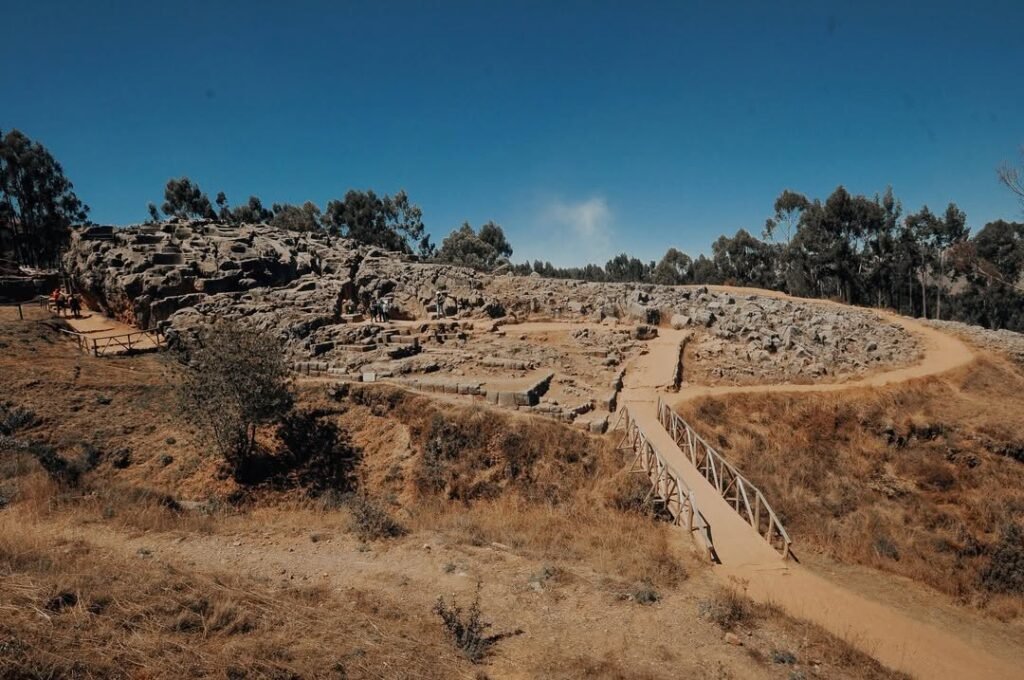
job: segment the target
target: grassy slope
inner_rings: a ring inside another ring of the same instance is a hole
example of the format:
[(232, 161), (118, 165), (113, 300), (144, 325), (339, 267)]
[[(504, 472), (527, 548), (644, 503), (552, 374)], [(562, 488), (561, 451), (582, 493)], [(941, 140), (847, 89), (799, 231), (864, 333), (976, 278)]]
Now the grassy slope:
[[(788, 677), (792, 667), (778, 651), (792, 652), (803, 669), (815, 667), (830, 677), (890, 677), (883, 669), (822, 632), (765, 610), (701, 617), (729, 604), (676, 529), (629, 509), (638, 492), (612, 442), (551, 423), (378, 391), (334, 401), (319, 387), (302, 391), (302, 400), (348, 427), (366, 453), (360, 475), (373, 498), (411, 531), (401, 538), (367, 543), (355, 535), (349, 510), (306, 497), (300, 490), (246, 489), (242, 505), (232, 505), (236, 483), (218, 473), (218, 462), (177, 419), (165, 364), (156, 355), (104, 360), (76, 356), (47, 321), (18, 322), (0, 318), (0, 366), (5, 398), (34, 411), (40, 420), (17, 435), (48, 442), (68, 459), (81, 460), (96, 452), (96, 465), (76, 488), (59, 488), (24, 454), (0, 454), (0, 494), (9, 501), (0, 522), (0, 677), (431, 677), (518, 676), (577, 677)], [(521, 628), (524, 633), (500, 642), (488, 664), (475, 667), (456, 652), (430, 610), (435, 597), (456, 592), (464, 605), (476, 579), (484, 583), (484, 610), (499, 631)], [(172, 510), (166, 497), (204, 502), (205, 512)], [(726, 645), (716, 621), (736, 632), (745, 646)], [(647, 607), (637, 602), (654, 594), (660, 600)]]
[(833, 394), (797, 395), (740, 395), (700, 400), (684, 405), (680, 413), (767, 494), (792, 535), (798, 537), (798, 550), (818, 551), (843, 562), (865, 565), (915, 579), (965, 602), (981, 606), (1002, 619), (1012, 619), (1024, 612), (1024, 602), (1020, 596), (998, 595), (983, 586), (983, 578), (1003, 527), (1024, 514), (1024, 375), (1010, 364), (988, 357), (967, 368), (947, 375), (894, 387)]

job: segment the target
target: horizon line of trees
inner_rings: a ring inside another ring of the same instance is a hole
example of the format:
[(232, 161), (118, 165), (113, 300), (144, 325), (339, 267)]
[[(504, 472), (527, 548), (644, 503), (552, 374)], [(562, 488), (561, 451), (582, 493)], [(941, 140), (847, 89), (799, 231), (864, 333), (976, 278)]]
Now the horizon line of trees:
[(965, 213), (951, 202), (940, 215), (925, 207), (907, 215), (889, 187), (881, 196), (852, 195), (841, 185), (823, 201), (786, 189), (776, 200), (760, 239), (741, 228), (733, 237), (721, 236), (712, 245), (712, 257), (701, 254), (695, 259), (673, 247), (657, 262), (644, 262), (623, 252), (602, 265), (562, 268), (540, 261), (512, 265), (516, 274), (606, 282), (627, 282), (671, 285), (696, 284), (748, 286), (782, 291), (795, 296), (833, 299), (850, 304), (891, 309), (910, 316), (960, 320), (996, 329), (1024, 330), (1024, 223), (995, 220), (971, 236)]
[(322, 232), (394, 251), (417, 255), (424, 259), (489, 270), (507, 262), (513, 251), (501, 227), (491, 220), (476, 230), (467, 222), (450, 233), (443, 241), (439, 249), (434, 245), (422, 222), (422, 210), (410, 201), (405, 191), (401, 190), (393, 196), (385, 195), (379, 196), (372, 190), (349, 190), (342, 199), (328, 201), (323, 212), (312, 200), (300, 205), (274, 203), (268, 210), (259, 197), (251, 195), (246, 203), (231, 207), (224, 192), (219, 192), (213, 203), (197, 184), (187, 177), (168, 179), (164, 192), (164, 201), (160, 208), (151, 202), (147, 206), (150, 222), (160, 222), (162, 217), (219, 220), (229, 224), (262, 223), (293, 231), (308, 232)]
[[(907, 315), (961, 320), (993, 328), (1024, 329), (1024, 223), (995, 219), (972, 236), (964, 212), (952, 202), (939, 214), (926, 207), (907, 215), (890, 187), (881, 196), (852, 195), (841, 185), (823, 200), (786, 189), (777, 197), (759, 239), (743, 228), (731, 237), (722, 235), (712, 245), (710, 258), (702, 254), (695, 259), (673, 247), (657, 262), (645, 262), (624, 252), (605, 263), (558, 269), (549, 262), (510, 264), (513, 249), (500, 226), (490, 221), (475, 230), (468, 222), (450, 232), (437, 248), (423, 225), (422, 212), (403, 190), (391, 195), (353, 189), (321, 208), (309, 200), (301, 205), (274, 203), (268, 209), (256, 195), (234, 208), (220, 191), (212, 202), (196, 183), (184, 176), (167, 181), (162, 205), (147, 204), (150, 221), (168, 217), (206, 218), (231, 223), (266, 223), (293, 231), (318, 231), (426, 259), (488, 270), (504, 267), (515, 274), (598, 281), (666, 284), (728, 284), (775, 289), (799, 296), (837, 299), (845, 303), (890, 308)], [(53, 266), (67, 242), (72, 224), (86, 223), (89, 211), (49, 151), (16, 129), (0, 136), (0, 256), (36, 266)], [(1005, 165), (998, 170), (999, 180), (1024, 203), (1024, 171)]]

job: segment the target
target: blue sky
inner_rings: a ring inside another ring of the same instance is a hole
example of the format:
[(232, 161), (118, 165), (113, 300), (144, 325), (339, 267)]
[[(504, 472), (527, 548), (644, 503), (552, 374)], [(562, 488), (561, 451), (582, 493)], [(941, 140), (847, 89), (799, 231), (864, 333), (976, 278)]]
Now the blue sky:
[(1020, 207), (996, 182), (995, 169), (1024, 145), (1024, 2), (1001, 2), (497, 2), (83, 2), (5, 1), (0, 24), (0, 129), (18, 128), (44, 143), (61, 162), (98, 223), (141, 222), (147, 201), (159, 202), (167, 178), (188, 174), (212, 196), (220, 189), (235, 203), (257, 194), (266, 202), (325, 202), (354, 187), (390, 193), (404, 187), (422, 210), (435, 241), (467, 219), (476, 226), (492, 218), (504, 227), (516, 250), (513, 260), (541, 258), (563, 265), (603, 260), (622, 250), (654, 260), (669, 246), (705, 253), (716, 236), (744, 228), (758, 234), (777, 194), (785, 187), (822, 197), (840, 183), (855, 192), (873, 194), (891, 184), (908, 209), (958, 202), (975, 228), (996, 217), (1020, 218)]

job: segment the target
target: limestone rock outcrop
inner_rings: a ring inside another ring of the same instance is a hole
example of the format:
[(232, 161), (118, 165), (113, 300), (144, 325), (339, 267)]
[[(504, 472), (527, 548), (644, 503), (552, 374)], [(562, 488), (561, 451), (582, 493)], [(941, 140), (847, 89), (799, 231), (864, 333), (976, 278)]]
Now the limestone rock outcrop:
[[(634, 326), (633, 342), (655, 337), (658, 325), (692, 329), (694, 336), (688, 347), (687, 365), (703, 379), (722, 382), (782, 381), (854, 374), (876, 367), (909, 363), (918, 353), (917, 341), (895, 325), (883, 323), (870, 311), (779, 297), (771, 294), (741, 294), (725, 289), (574, 281), (478, 272), (467, 268), (431, 263), (319, 233), (291, 232), (264, 225), (228, 225), (202, 220), (175, 220), (165, 223), (124, 228), (94, 227), (75, 232), (65, 263), (75, 285), (93, 307), (143, 328), (161, 326), (172, 340), (210, 318), (237, 318), (280, 335), (293, 360), (327, 365), (338, 372), (359, 375), (365, 370), (408, 374), (423, 370), (455, 370), (466, 361), (448, 350), (428, 360), (417, 357), (422, 340), (453, 347), (465, 342), (465, 329), (475, 323), (494, 330), (511, 321), (547, 319), (596, 323), (622, 321)], [(369, 301), (384, 297), (392, 301), (392, 318), (426, 320), (437, 317), (439, 290), (441, 311), (450, 325), (434, 325), (413, 336), (379, 324), (354, 324)], [(608, 369), (621, 363), (628, 334), (591, 349), (596, 363)], [(514, 372), (516, 366), (556, 365), (561, 360), (532, 345), (525, 354), (495, 368)]]

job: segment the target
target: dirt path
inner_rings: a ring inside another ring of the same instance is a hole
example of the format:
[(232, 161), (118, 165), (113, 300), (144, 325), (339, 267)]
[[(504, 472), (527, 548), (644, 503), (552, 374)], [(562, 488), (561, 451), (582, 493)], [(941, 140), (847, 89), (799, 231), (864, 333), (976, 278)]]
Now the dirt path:
[(1024, 672), (1014, 660), (1020, 651), (974, 635), (969, 629), (949, 630), (837, 585), (795, 563), (784, 561), (726, 502), (677, 447), (657, 420), (656, 403), (660, 395), (674, 405), (699, 397), (742, 393), (825, 392), (889, 385), (939, 374), (970, 363), (975, 355), (971, 348), (956, 338), (906, 318), (880, 312), (882, 319), (897, 323), (921, 339), (925, 354), (918, 364), (843, 383), (749, 386), (685, 386), (676, 396), (664, 393), (676, 364), (682, 331), (665, 331), (649, 345), (649, 351), (629, 365), (620, 402), (629, 409), (656, 446), (692, 488), (702, 513), (708, 519), (721, 565), (714, 570), (721, 579), (743, 588), (755, 600), (775, 604), (794, 616), (814, 622), (892, 667), (920, 678), (1024, 678)]

